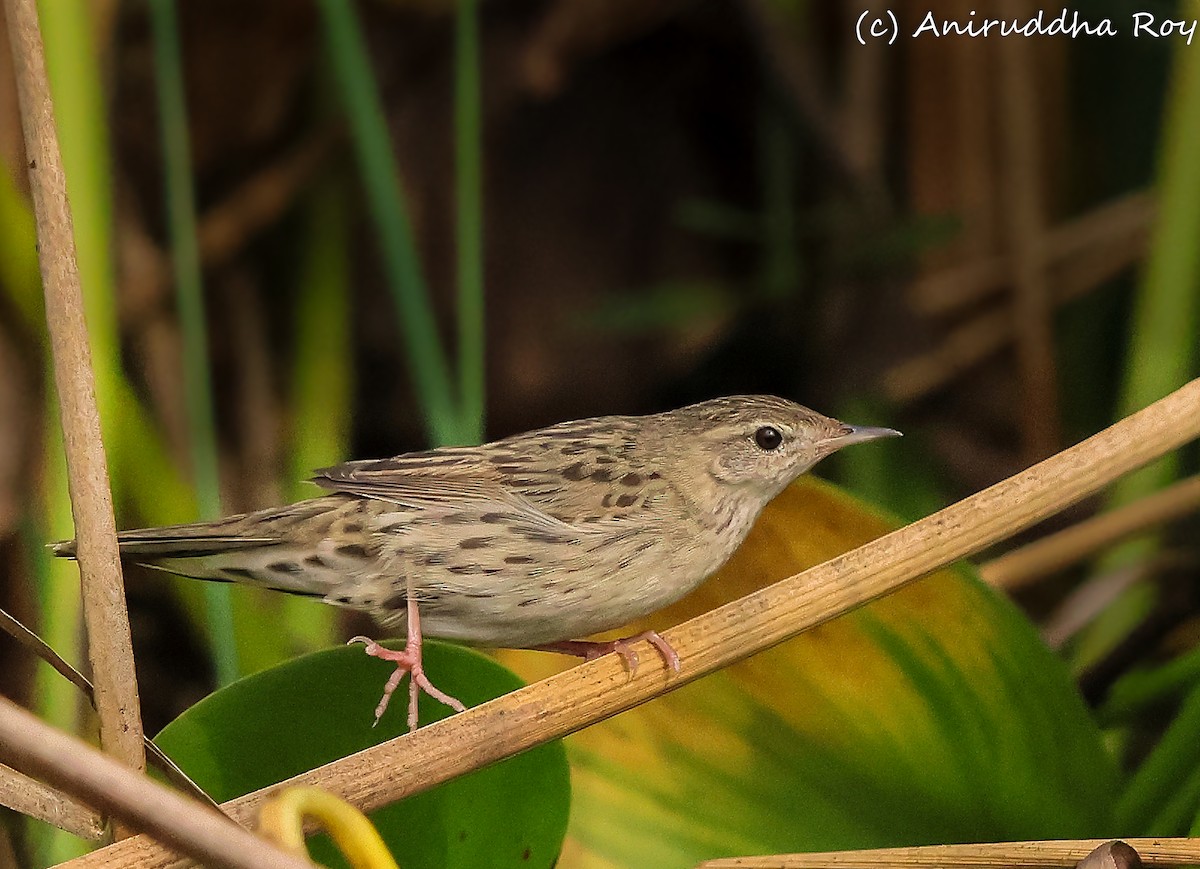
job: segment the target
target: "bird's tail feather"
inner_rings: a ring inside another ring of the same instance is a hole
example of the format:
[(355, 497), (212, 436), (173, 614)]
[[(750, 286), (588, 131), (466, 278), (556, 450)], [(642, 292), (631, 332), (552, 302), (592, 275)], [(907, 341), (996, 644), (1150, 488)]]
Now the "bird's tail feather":
[[(117, 534), (121, 560), (195, 579), (225, 582), (238, 582), (304, 596), (325, 597), (345, 576), (349, 565), (334, 552), (318, 556), (319, 540), (307, 546), (300, 545), (271, 519), (318, 514), (310, 501), (301, 504), (212, 522), (125, 531)], [(75, 558), (76, 541), (51, 543), (50, 550), (58, 557)]]

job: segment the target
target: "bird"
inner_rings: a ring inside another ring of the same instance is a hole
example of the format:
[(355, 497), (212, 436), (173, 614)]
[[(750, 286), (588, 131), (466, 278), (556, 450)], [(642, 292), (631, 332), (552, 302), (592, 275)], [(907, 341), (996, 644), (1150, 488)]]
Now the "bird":
[[(409, 676), (408, 727), (415, 730), (420, 691), (459, 712), (465, 705), (432, 684), (423, 667), (422, 642), (428, 636), (484, 647), (541, 649), (592, 658), (615, 651), (635, 673), (639, 661), (630, 643), (646, 639), (656, 648), (668, 670), (680, 672), (680, 656), (656, 631), (602, 643), (583, 638), (619, 627), (679, 600), (723, 565), (743, 541), (762, 509), (790, 483), (831, 453), (849, 445), (901, 435), (894, 429), (849, 425), (783, 398), (766, 395), (739, 395), (708, 400), (670, 411), (642, 416), (607, 416), (564, 422), (477, 446), (448, 446), (383, 459), (350, 461), (315, 471), (312, 481), (327, 493), (295, 503), (198, 523), (124, 531), (117, 536), (122, 560), (196, 579), (242, 583), (309, 597), (369, 614), (387, 631), (404, 631), (404, 649), (388, 649), (368, 637), (355, 637), (370, 655), (396, 664), (374, 715), (377, 724), (404, 676)], [(74, 540), (51, 545), (57, 556), (75, 557)]]

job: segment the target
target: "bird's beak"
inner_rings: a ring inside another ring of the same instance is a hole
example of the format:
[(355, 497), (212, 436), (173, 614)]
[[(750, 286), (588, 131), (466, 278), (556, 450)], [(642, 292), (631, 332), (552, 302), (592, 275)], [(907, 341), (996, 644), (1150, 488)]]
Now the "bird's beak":
[(882, 427), (858, 426), (841, 424), (835, 434), (822, 440), (819, 445), (823, 452), (833, 452), (847, 446), (884, 438), (903, 437), (902, 433), (894, 429)]

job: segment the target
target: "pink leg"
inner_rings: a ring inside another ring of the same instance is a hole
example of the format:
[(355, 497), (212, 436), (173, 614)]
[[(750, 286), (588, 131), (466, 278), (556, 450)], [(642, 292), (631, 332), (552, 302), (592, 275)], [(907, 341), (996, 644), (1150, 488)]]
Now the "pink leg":
[(532, 647), (537, 650), (549, 651), (578, 656), (590, 661), (606, 654), (615, 652), (623, 658), (631, 677), (636, 673), (639, 663), (638, 655), (629, 645), (645, 639), (656, 648), (666, 665), (676, 673), (680, 672), (681, 664), (679, 656), (666, 640), (654, 631), (646, 631), (636, 635), (606, 642), (568, 640)]
[(398, 651), (389, 649), (364, 636), (356, 636), (347, 642), (351, 643), (360, 642), (366, 644), (366, 654), (396, 663), (396, 669), (386, 683), (383, 695), (375, 711), (375, 721), (373, 726), (377, 725), (388, 706), (391, 697), (405, 675), (410, 675), (409, 693), (408, 726), (411, 731), (417, 729), (418, 699), (421, 690), (435, 699), (459, 712), (465, 711), (466, 707), (458, 700), (435, 687), (424, 673), (422, 661), (422, 638), (418, 608), (410, 587), (407, 600), (408, 635), (404, 649)]

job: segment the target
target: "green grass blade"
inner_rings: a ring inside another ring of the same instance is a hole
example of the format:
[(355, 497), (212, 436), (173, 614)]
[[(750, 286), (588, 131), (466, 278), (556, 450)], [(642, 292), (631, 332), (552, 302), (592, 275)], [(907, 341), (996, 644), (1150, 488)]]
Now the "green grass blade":
[[(1200, 232), (1200, 161), (1195, 160), (1195, 143), (1200, 140), (1200, 57), (1185, 45), (1175, 54), (1170, 93), (1166, 105), (1156, 188), (1159, 210), (1135, 300), (1122, 389), (1117, 410), (1118, 418), (1133, 413), (1182, 385), (1192, 376), (1198, 359), (1196, 334), (1200, 321), (1200, 250), (1194, 242)], [(1155, 589), (1140, 584), (1126, 590), (1079, 638), (1071, 651), (1072, 667), (1078, 672), (1097, 660), (1132, 630)], [(1130, 503), (1163, 488), (1179, 476), (1179, 455), (1174, 452), (1118, 480), (1107, 498), (1110, 508)], [(1100, 559), (1099, 570), (1106, 572), (1147, 557), (1156, 547), (1159, 534), (1150, 532), (1117, 546)], [(1200, 3), (1190, 0), (1184, 6), (1200, 14)]]
[[(291, 432), (289, 478), (293, 481), (289, 494), (295, 500), (313, 495), (313, 487), (305, 481), (314, 469), (339, 462), (347, 456), (352, 425), (353, 389), (350, 293), (349, 220), (341, 179), (327, 179), (315, 190), (308, 204), (296, 310), (293, 376), (290, 392)], [(288, 597), (283, 603), (294, 648), (313, 649), (335, 642), (334, 610), (317, 602)]]
[(390, 288), (396, 302), (414, 384), (425, 415), (428, 436), (436, 445), (467, 441), (456, 404), (447, 365), (421, 269), (412, 230), (405, 209), (402, 187), (394, 161), (381, 99), (369, 65), (369, 54), (350, 0), (319, 0), (332, 62), (352, 132), (368, 204), (376, 229)]
[[(1200, 689), (1193, 689), (1180, 707), (1179, 712), (1149, 756), (1145, 759), (1126, 786), (1117, 803), (1115, 828), (1131, 835), (1163, 835), (1163, 825), (1168, 815), (1174, 820), (1181, 835), (1187, 828), (1178, 826), (1182, 809), (1175, 811), (1176, 798), (1188, 784), (1190, 773), (1200, 767), (1200, 741), (1195, 737), (1200, 730)], [(1194, 815), (1195, 798), (1188, 806)]]
[[(150, 0), (157, 87), (157, 98), (165, 171), (165, 183), (176, 289), (182, 332), (185, 399), (188, 417), (192, 463), (200, 517), (208, 520), (221, 516), (218, 459), (206, 334), (206, 324), (199, 259), (181, 56), (174, 0)], [(218, 683), (227, 684), (240, 675), (229, 592), (224, 586), (207, 584), (204, 592)]]
[(13, 176), (7, 171), (0, 171), (0, 288), (9, 298), (23, 326), (38, 334), (43, 328), (43, 307), (36, 251), (36, 234), (32, 212), (18, 190)]
[(455, 143), (456, 167), (459, 394), (463, 436), (472, 442), (482, 442), (485, 419), (485, 314), (483, 249), (481, 88), (480, 84), (478, 0), (458, 0), (455, 49)]
[[(1184, 44), (1176, 52), (1171, 94), (1167, 106), (1158, 182), (1159, 214), (1137, 296), (1123, 388), (1118, 413), (1122, 417), (1138, 410), (1188, 381), (1197, 363), (1197, 329), (1200, 324), (1200, 247), (1194, 242), (1200, 235), (1200, 163), (1195, 156), (1195, 145), (1200, 139), (1200, 55)], [(1159, 489), (1178, 476), (1178, 456), (1174, 453), (1120, 480), (1113, 489), (1111, 504), (1127, 503)], [(1200, 4), (1193, 2), (1183, 4), (1194, 14), (1200, 13)]]
[(1145, 670), (1137, 670), (1126, 674), (1115, 682), (1109, 691), (1104, 703), (1095, 713), (1102, 725), (1116, 726), (1120, 723), (1132, 721), (1155, 707), (1172, 703), (1200, 685), (1200, 648), (1193, 649), (1161, 665)]

